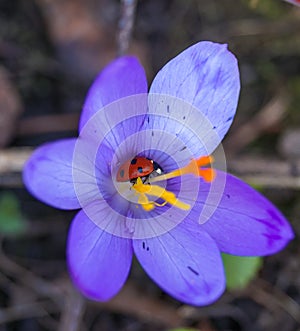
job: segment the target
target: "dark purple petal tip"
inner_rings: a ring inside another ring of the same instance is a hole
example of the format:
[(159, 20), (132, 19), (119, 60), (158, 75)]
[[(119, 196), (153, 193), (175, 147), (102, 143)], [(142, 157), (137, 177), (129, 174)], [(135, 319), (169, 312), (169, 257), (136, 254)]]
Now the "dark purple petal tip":
[[(203, 224), (203, 228), (215, 239), (221, 251), (231, 254), (245, 256), (262, 256), (276, 253), (285, 247), (289, 241), (294, 238), (294, 233), (289, 223), (286, 219), (274, 205), (250, 186), (234, 176), (219, 172), (216, 180), (226, 177), (226, 183), (221, 200), (216, 206), (215, 211), (209, 221)], [(204, 183), (200, 189), (199, 196), (199, 203), (196, 208), (202, 208), (211, 185)]]

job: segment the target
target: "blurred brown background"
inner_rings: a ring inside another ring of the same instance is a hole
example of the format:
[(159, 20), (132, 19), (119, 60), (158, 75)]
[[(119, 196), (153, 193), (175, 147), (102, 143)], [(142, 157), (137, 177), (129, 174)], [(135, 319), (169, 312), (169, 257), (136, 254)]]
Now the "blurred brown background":
[(145, 274), (135, 262), (128, 283), (119, 295), (109, 303), (95, 303), (84, 301), (71, 287), (65, 265), (65, 244), (68, 226), (75, 213), (58, 211), (46, 206), (32, 198), (22, 186), (21, 175), (22, 164), (34, 147), (44, 142), (76, 135), (78, 118), (88, 87), (99, 70), (117, 55), (118, 25), (120, 17), (120, 2), (112, 0), (0, 0), (0, 237), (1, 241), (0, 260), (0, 331), (89, 330), (154, 331), (166, 330), (178, 326), (189, 326), (204, 331), (300, 331), (300, 267), (298, 234), (300, 229), (300, 9), (280, 0), (210, 0), (139, 0), (129, 53), (137, 55), (145, 67), (150, 83), (157, 71), (171, 58), (188, 46), (200, 40), (210, 40), (227, 44), (239, 60), (242, 83), (240, 102), (234, 123), (224, 143), (229, 170), (247, 181), (262, 192), (277, 205), (292, 223), (297, 237), (286, 250), (274, 256), (265, 258), (260, 272), (247, 288), (228, 292), (216, 303), (208, 307), (196, 308), (182, 305), (163, 293)]

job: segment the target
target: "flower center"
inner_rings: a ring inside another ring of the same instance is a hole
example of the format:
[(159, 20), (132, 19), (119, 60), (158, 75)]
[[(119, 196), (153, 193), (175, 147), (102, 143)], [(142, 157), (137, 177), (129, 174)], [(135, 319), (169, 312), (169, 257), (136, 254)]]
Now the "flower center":
[[(199, 177), (201, 177), (207, 182), (211, 182), (214, 180), (216, 173), (211, 167), (209, 167), (214, 160), (212, 156), (204, 156), (197, 159), (193, 159), (184, 167), (176, 169), (163, 175), (163, 171), (157, 163), (151, 159), (140, 157), (136, 157), (131, 160), (126, 162), (119, 168), (117, 176), (117, 181), (120, 182), (130, 181), (132, 183), (132, 187), (136, 195), (138, 195), (138, 204), (140, 204), (144, 210), (148, 211), (152, 210), (156, 206), (161, 207), (167, 204), (167, 203), (183, 210), (190, 210), (190, 205), (178, 200), (175, 194), (158, 185), (153, 185), (153, 183), (189, 174)], [(160, 198), (165, 201), (161, 204), (154, 201), (149, 200), (149, 196), (156, 198)]]

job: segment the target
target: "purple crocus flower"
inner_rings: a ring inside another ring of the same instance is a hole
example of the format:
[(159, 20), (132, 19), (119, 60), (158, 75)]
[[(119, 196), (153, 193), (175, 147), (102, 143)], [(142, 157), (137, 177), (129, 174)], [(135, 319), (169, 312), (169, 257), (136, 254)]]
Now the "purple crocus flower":
[[(294, 237), (290, 226), (282, 214), (265, 198), (239, 179), (220, 170), (213, 170), (208, 166), (214, 160), (209, 156), (215, 150), (230, 127), (236, 110), (240, 86), (237, 62), (226, 46), (210, 42), (200, 42), (190, 47), (166, 64), (156, 76), (148, 94), (145, 72), (135, 57), (121, 57), (110, 63), (98, 76), (90, 89), (81, 115), (78, 138), (61, 140), (43, 145), (34, 152), (24, 168), (24, 183), (31, 193), (43, 202), (60, 209), (81, 209), (73, 220), (68, 238), (67, 255), (69, 270), (74, 283), (86, 296), (95, 300), (105, 301), (117, 294), (126, 281), (134, 254), (147, 273), (161, 288), (180, 301), (195, 305), (206, 305), (216, 300), (224, 291), (225, 281), (221, 252), (244, 256), (262, 256), (278, 252)], [(224, 156), (216, 157), (216, 164), (225, 168)], [(134, 176), (136, 171), (142, 174)]]

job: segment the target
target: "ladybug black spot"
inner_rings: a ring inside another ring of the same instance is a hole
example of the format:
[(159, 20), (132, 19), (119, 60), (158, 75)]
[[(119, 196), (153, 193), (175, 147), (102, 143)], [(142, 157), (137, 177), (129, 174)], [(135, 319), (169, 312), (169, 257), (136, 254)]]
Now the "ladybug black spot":
[(135, 165), (137, 163), (137, 159), (135, 158), (131, 160), (131, 165)]
[(138, 167), (138, 171), (139, 173), (143, 173), (143, 168), (142, 167)]
[(119, 171), (121, 172), (119, 174), (121, 175), (119, 176), (123, 178), (124, 176), (124, 170), (123, 169)]

